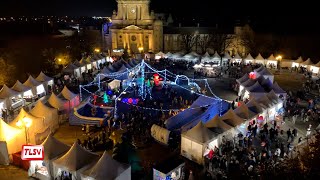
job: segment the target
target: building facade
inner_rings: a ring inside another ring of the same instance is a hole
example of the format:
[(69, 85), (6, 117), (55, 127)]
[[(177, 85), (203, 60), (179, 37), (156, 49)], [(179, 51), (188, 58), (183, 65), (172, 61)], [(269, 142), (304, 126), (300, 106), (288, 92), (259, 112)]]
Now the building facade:
[[(112, 20), (112, 24), (109, 29), (109, 33), (107, 37), (108, 41), (108, 49), (112, 52), (119, 52), (119, 50), (127, 49), (129, 53), (134, 53), (151, 52), (156, 53), (160, 51), (169, 52), (174, 52), (183, 51), (182, 35), (189, 34), (197, 34), (198, 37), (203, 37), (217, 31), (217, 27), (200, 27), (199, 25), (194, 27), (181, 27), (181, 25), (177, 26), (173, 26), (173, 20), (171, 16), (166, 19), (162, 16), (160, 16), (149, 9), (150, 0), (117, 0), (117, 11), (114, 11), (111, 20)], [(245, 28), (236, 25), (231, 32), (225, 32), (230, 38), (226, 41), (232, 41), (227, 43), (227, 47), (222, 50), (228, 52), (232, 55), (236, 52), (243, 56), (246, 54), (246, 50), (240, 42), (244, 30), (247, 31), (247, 27)], [(195, 42), (191, 49), (191, 50), (199, 53), (203, 53), (203, 48), (199, 47), (201, 43), (199, 42)], [(215, 50), (209, 48), (204, 50), (210, 53), (214, 53)], [(196, 41), (202, 38), (196, 38), (195, 41)], [(223, 53), (225, 52), (218, 52)]]

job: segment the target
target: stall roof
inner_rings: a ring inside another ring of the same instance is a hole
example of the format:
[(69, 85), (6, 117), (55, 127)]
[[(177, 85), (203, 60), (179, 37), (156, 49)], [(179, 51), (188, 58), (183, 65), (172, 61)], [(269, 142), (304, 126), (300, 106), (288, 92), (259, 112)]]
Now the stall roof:
[(54, 79), (50, 77), (45, 74), (41, 71), (39, 75), (37, 76), (36, 80), (40, 82), (50, 81)]
[(22, 84), (18, 79), (11, 89), (18, 92), (25, 92), (32, 89), (31, 88), (31, 87), (26, 86)]
[(214, 133), (204, 126), (204, 125), (201, 120), (198, 124), (188, 131), (184, 133), (185, 137), (187, 137), (198, 142), (199, 143), (204, 143), (210, 140), (214, 137)]
[(44, 148), (45, 153), (44, 154), (44, 160), (51, 160), (61, 155), (62, 155), (67, 152), (70, 148), (70, 146), (65, 144), (58, 140), (51, 134), (49, 134), (47, 138), (46, 138), (42, 144)]
[(2, 89), (0, 91), (0, 99), (5, 99), (10, 97), (15, 96), (19, 94), (20, 93), (11, 89), (6, 85), (3, 85)]
[(40, 82), (36, 80), (30, 75), (28, 78), (23, 84), (29, 87), (35, 87), (41, 85), (41, 82)]

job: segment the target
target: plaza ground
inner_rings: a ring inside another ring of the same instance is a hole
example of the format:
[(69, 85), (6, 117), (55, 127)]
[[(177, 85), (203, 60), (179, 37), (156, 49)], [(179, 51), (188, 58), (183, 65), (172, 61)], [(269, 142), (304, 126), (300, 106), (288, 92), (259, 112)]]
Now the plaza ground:
[[(179, 152), (173, 152), (167, 147), (152, 141), (148, 147), (141, 149), (137, 150), (137, 153), (141, 161), (141, 165), (147, 168), (151, 168), (153, 164), (171, 156), (174, 154), (179, 154)], [(237, 98), (236, 92), (231, 89), (231, 83), (235, 80), (227, 78), (221, 77), (219, 78), (208, 78), (208, 82), (212, 89), (214, 94), (223, 99), (231, 101)], [(60, 126), (60, 127), (54, 135), (58, 139), (63, 142), (67, 144), (72, 145), (77, 139), (84, 140), (86, 137), (85, 133), (82, 131), (82, 127), (78, 126), (71, 126), (66, 122)], [(301, 89), (302, 84), (305, 80), (304, 76), (300, 74), (292, 73), (284, 71), (280, 73), (282, 74), (275, 73), (275, 79), (282, 88), (287, 91), (295, 91)], [(290, 120), (286, 120), (284, 124), (281, 126), (284, 131), (284, 135), (281, 135), (281, 138), (285, 143), (286, 139), (286, 130), (290, 128), (291, 130), (295, 128), (298, 130), (298, 137), (295, 138), (294, 145), (296, 145), (299, 137), (301, 137), (305, 138), (307, 128), (311, 123), (313, 128), (317, 127), (317, 122), (311, 121), (306, 123), (298, 119), (294, 125)], [(17, 167), (11, 165), (9, 166), (0, 166), (0, 179), (6, 180), (21, 179), (28, 179), (27, 171), (21, 169)], [(301, 106), (304, 106), (306, 103), (302, 102)], [(190, 74), (189, 77), (193, 77)], [(111, 151), (108, 152), (111, 154)]]

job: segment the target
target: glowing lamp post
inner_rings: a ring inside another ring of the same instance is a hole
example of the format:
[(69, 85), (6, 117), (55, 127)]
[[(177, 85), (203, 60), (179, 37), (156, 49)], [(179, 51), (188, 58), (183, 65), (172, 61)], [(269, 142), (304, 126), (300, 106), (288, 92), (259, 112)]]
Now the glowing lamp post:
[(276, 61), (277, 59), (279, 61), (279, 65), (280, 71), (281, 73), (281, 63), (282, 57), (283, 56), (279, 55), (276, 57)]
[(26, 144), (28, 144), (28, 128), (32, 125), (32, 121), (29, 117), (28, 119), (25, 115), (25, 117), (19, 120), (16, 124), (17, 126), (21, 128), (23, 127), (25, 128)]
[(143, 51), (143, 47), (139, 47), (138, 49), (141, 54)]
[(99, 48), (95, 48), (94, 50), (97, 54), (98, 52), (99, 54), (100, 50)]

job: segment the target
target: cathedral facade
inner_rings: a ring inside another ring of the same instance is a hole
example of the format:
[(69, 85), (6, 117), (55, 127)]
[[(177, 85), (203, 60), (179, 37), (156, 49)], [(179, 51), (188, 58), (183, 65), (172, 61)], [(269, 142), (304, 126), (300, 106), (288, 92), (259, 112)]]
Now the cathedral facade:
[[(117, 11), (114, 11), (111, 20), (112, 20), (112, 24), (109, 29), (108, 42), (108, 49), (112, 52), (119, 52), (119, 50), (127, 49), (129, 53), (134, 53), (151, 52), (156, 53), (160, 51), (167, 52), (174, 52), (183, 51), (181, 35), (186, 34), (198, 33), (199, 37), (207, 35), (213, 32), (217, 31), (217, 27), (202, 27), (198, 26), (190, 27), (182, 27), (180, 23), (179, 26), (173, 26), (173, 20), (171, 16), (167, 19), (158, 15), (151, 11), (149, 9), (150, 0), (117, 0)], [(241, 35), (247, 28), (237, 26), (228, 32), (224, 32), (234, 38), (227, 40), (232, 42), (228, 44), (224, 51), (229, 52), (230, 55), (234, 55), (236, 52), (243, 56), (247, 53), (245, 48), (240, 45)], [(198, 53), (204, 53), (202, 48), (199, 47), (197, 42), (192, 48), (192, 50)], [(214, 50), (206, 49), (210, 53), (214, 54)], [(224, 53), (223, 51), (218, 53)]]
[(127, 48), (129, 53), (153, 52), (157, 52), (163, 50), (163, 24), (161, 20), (156, 20), (153, 11), (149, 12), (149, 6), (150, 0), (117, 0), (118, 6), (118, 10), (116, 13), (114, 10), (112, 17), (112, 25), (110, 28), (109, 36), (110, 34), (109, 40), (112, 47), (110, 48), (113, 50), (119, 49), (123, 49)]

